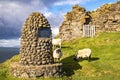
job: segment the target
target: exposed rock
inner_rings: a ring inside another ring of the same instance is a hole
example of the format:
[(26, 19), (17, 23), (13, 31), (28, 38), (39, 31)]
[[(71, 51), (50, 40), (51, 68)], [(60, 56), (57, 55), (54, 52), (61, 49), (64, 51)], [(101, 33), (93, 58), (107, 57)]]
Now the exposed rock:
[(102, 6), (96, 10), (91, 12), (84, 10), (86, 9), (77, 5), (73, 6), (72, 11), (67, 13), (64, 17), (64, 20), (59, 29), (59, 34), (60, 38), (62, 38), (64, 40), (68, 40), (79, 37), (82, 37), (83, 31), (83, 25), (86, 24), (91, 25), (95, 25), (96, 29), (96, 33), (101, 32), (108, 31), (106, 32), (113, 31), (120, 31), (120, 1), (116, 2), (118, 3), (110, 4), (106, 4)]
[(67, 13), (64, 17), (64, 20), (61, 26), (60, 27), (59, 31), (60, 33), (59, 32), (60, 37), (64, 40), (68, 40), (74, 38), (76, 38), (82, 36), (82, 25), (84, 24), (88, 24), (91, 20), (91, 18), (88, 11), (87, 13), (86, 10), (82, 7), (77, 6), (79, 5), (75, 5), (74, 7), (73, 5), (72, 11)]
[(120, 31), (120, 2), (116, 2), (118, 3), (110, 4), (106, 4), (102, 6), (95, 11), (91, 12), (92, 20), (92, 24), (96, 25), (96, 30), (97, 32), (101, 32), (106, 31), (106, 32), (113, 31)]

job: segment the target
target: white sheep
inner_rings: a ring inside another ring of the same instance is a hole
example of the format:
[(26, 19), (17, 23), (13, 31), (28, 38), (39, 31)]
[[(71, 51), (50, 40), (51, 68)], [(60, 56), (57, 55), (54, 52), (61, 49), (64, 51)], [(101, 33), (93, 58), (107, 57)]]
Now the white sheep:
[(52, 39), (52, 43), (53, 47), (58, 46), (60, 46), (61, 49), (62, 39)]
[(54, 59), (58, 59), (59, 63), (60, 61), (61, 56), (62, 58), (62, 52), (60, 48), (56, 48), (53, 52), (53, 57)]
[(91, 55), (91, 51), (92, 53), (91, 49), (87, 48), (84, 49), (80, 50), (78, 50), (78, 51), (74, 58), (74, 60), (79, 60), (80, 59), (81, 61), (81, 58), (88, 58), (88, 61), (90, 61)]

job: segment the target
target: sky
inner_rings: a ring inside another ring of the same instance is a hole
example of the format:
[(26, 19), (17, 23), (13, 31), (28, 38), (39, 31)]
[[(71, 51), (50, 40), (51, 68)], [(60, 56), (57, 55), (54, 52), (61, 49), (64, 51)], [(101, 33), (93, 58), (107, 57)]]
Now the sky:
[(91, 11), (96, 9), (102, 5), (108, 3), (113, 3), (118, 1), (116, 0), (0, 0), (0, 47), (15, 47), (20, 45), (20, 38), (22, 26), (27, 17), (33, 12), (39, 12), (43, 14), (48, 20), (51, 26), (53, 36), (57, 35), (59, 33), (59, 29), (60, 25), (63, 21), (64, 20), (63, 18), (64, 16), (67, 12), (72, 10), (72, 6), (76, 4), (78, 4), (80, 6), (84, 7), (87, 11)]

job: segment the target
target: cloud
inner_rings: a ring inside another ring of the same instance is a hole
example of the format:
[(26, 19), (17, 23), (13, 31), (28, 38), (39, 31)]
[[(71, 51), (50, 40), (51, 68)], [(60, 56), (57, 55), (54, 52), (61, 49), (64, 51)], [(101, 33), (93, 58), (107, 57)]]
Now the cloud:
[(90, 1), (92, 0), (62, 0), (54, 3), (55, 6), (68, 5), (83, 4), (86, 2)]
[[(28, 16), (31, 13), (35, 11), (42, 12), (48, 20), (51, 25), (52, 29), (53, 35), (54, 36), (58, 34), (58, 27), (62, 20), (62, 15), (63, 14), (59, 13), (56, 15), (50, 11), (49, 11), (47, 7), (49, 7), (44, 5), (48, 5), (44, 2), (40, 2), (39, 0), (32, 0), (31, 2), (27, 3), (27, 2), (25, 3), (12, 0), (11, 2), (9, 1), (0, 1), (0, 11), (1, 9), (0, 14), (0, 47), (12, 47), (19, 46), (20, 44), (20, 40), (18, 38), (20, 37), (21, 33), (21, 29), (23, 24), (25, 20)], [(49, 4), (49, 5), (50, 6), (52, 3)]]
[(43, 3), (38, 0), (30, 0), (32, 1), (28, 3), (24, 3), (22, 2), (23, 0), (22, 1), (18, 1), (18, 0), (17, 1), (13, 0), (8, 0), (6, 1), (0, 1), (0, 11), (1, 9), (0, 14), (0, 39), (11, 38), (16, 37), (20, 37), (21, 31), (22, 26), (25, 20), (28, 16), (29, 14), (35, 11), (42, 12), (44, 13), (45, 10), (46, 12), (47, 8)]
[(50, 29), (52, 29), (52, 33), (53, 37), (52, 35), (53, 39), (59, 32), (59, 28), (58, 27), (54, 27)]
[(47, 12), (43, 15), (45, 15), (49, 22), (52, 28), (53, 27), (59, 27), (63, 20), (63, 16), (64, 16), (62, 12), (57, 13), (57, 15), (51, 12)]
[(47, 0), (0, 0), (0, 46), (5, 46), (3, 47), (7, 46), (9, 47), (16, 46), (15, 44), (19, 45), (18, 44), (19, 42), (18, 38), (20, 37), (21, 33), (21, 29), (24, 22), (30, 13), (31, 14), (33, 12), (42, 12), (48, 20), (51, 25), (52, 30), (53, 34), (53, 36), (57, 35), (59, 31), (59, 29), (58, 31), (59, 26), (63, 20), (63, 14), (65, 14), (61, 11), (63, 10), (57, 12), (57, 13), (52, 12), (51, 9), (52, 8), (56, 6), (52, 5), (58, 1), (56, 0), (49, 0), (51, 1)]
[(52, 1), (44, 0), (24, 0), (26, 1), (22, 0), (9, 0), (3, 1), (4, 0), (0, 1), (0, 11), (1, 9), (0, 14), (0, 39), (11, 38), (16, 38), (20, 37), (21, 31), (22, 26), (26, 18), (27, 18), (30, 13), (38, 11), (36, 12), (42, 12), (46, 17), (51, 25), (51, 27), (58, 27), (62, 21), (63, 19), (63, 15), (60, 14), (63, 12), (58, 12), (57, 15), (50, 11), (50, 9), (56, 1), (57, 0), (50, 0)]
[(5, 40), (7, 39), (1, 39), (0, 42), (0, 47), (19, 47), (20, 45), (20, 39), (11, 39)]

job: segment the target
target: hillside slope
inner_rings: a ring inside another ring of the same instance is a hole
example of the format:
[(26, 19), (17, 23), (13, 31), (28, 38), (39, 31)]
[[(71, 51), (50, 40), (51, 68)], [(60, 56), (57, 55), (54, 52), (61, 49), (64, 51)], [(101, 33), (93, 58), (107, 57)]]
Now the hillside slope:
[[(71, 41), (67, 41), (63, 42), (62, 46), (63, 56), (61, 60), (61, 61), (63, 64), (63, 69), (66, 73), (66, 76), (64, 76), (60, 78), (48, 78), (44, 79), (44, 78), (33, 79), (29, 79), (29, 80), (64, 80), (119, 80), (120, 78), (120, 66), (119, 68), (120, 62), (120, 32), (113, 32), (109, 33), (105, 32), (107, 33), (101, 33), (92, 38), (89, 38), (75, 39)], [(9, 71), (10, 63), (12, 62), (19, 61), (19, 55), (18, 55), (16, 56), (15, 56), (9, 60), (1, 64), (0, 65), (0, 80), (28, 80), (28, 79), (23, 79), (16, 78), (12, 76), (9, 75)], [(89, 62), (86, 60), (81, 61), (78, 62), (73, 60), (75, 54), (78, 49), (82, 49), (85, 48), (87, 47), (91, 48), (92, 52), (92, 55), (91, 62)]]

